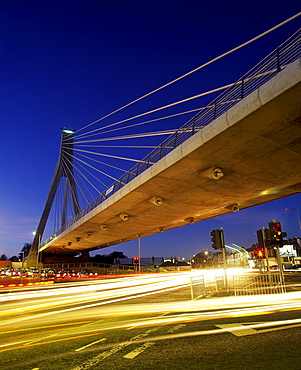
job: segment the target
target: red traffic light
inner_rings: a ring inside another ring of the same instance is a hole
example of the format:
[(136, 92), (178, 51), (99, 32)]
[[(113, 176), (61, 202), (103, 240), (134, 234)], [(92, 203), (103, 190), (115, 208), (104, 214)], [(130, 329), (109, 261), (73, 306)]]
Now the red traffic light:
[(281, 224), (280, 222), (272, 221), (269, 224), (269, 228), (271, 231), (272, 242), (273, 241), (275, 242), (273, 243), (282, 244), (283, 240), (283, 236), (284, 236), (281, 229)]
[(212, 248), (217, 249), (222, 249), (223, 247), (223, 231), (218, 229), (216, 229), (211, 231), (211, 236)]
[(261, 259), (265, 258), (265, 253), (263, 249), (257, 249), (253, 251), (255, 257), (259, 259)]

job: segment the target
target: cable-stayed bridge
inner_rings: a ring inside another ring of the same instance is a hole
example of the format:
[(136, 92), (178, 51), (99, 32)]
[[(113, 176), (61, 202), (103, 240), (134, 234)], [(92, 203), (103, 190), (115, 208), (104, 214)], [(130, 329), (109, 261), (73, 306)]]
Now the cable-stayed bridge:
[[(131, 158), (137, 163), (118, 178), (104, 173), (103, 167), (107, 165), (98, 158), (107, 157), (117, 159), (127, 159), (117, 155), (104, 153), (102, 145), (119, 122), (95, 129), (86, 134), (76, 131), (63, 129), (60, 155), (41, 220), (37, 230), (29, 260), (34, 260), (38, 250), (45, 256), (72, 256), (182, 226), (298, 193), (301, 189), (301, 71), (300, 30), (222, 93), (177, 130), (166, 130), (145, 134), (130, 134), (128, 138), (140, 136), (144, 139), (142, 147), (149, 150), (150, 137), (170, 133), (168, 137), (141, 160)], [(40, 246), (40, 242), (61, 181), (64, 188), (59, 201), (61, 205), (60, 222), (53, 235)], [(109, 176), (111, 182), (108, 187), (101, 179), (102, 175)], [(105, 133), (101, 138), (93, 139), (99, 132)], [(110, 165), (114, 172), (120, 170), (116, 165)], [(85, 172), (84, 166), (91, 168), (91, 172)], [(92, 199), (85, 195), (84, 186)], [(115, 142), (122, 136), (114, 136)], [(79, 173), (82, 180), (76, 180)], [(101, 184), (106, 189), (100, 191)], [(126, 126), (131, 129), (135, 124)]]

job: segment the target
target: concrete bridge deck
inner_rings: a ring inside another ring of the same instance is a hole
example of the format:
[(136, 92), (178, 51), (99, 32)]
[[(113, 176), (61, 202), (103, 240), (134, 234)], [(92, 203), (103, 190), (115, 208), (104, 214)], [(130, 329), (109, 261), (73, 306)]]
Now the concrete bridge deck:
[[(301, 192), (301, 60), (298, 59), (214, 121), (196, 133), (174, 150), (149, 168), (67, 229), (41, 247), (40, 251), (57, 255), (75, 255), (82, 251), (102, 248), (156, 233), (207, 219), (295, 194)], [(219, 172), (212, 173), (214, 169), (220, 169), (223, 176), (217, 179)]]

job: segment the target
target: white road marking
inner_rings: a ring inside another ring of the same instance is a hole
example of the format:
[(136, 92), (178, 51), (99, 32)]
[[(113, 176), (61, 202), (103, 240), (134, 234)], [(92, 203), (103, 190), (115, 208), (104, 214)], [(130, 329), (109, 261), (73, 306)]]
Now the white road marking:
[(168, 330), (168, 333), (173, 333), (178, 330), (184, 327), (186, 327), (186, 324), (179, 324), (177, 325), (176, 325)]
[(141, 353), (146, 349), (156, 343), (154, 342), (147, 342), (143, 344), (143, 345), (122, 357), (129, 359), (132, 359)]
[[(231, 324), (215, 325), (215, 326), (222, 329), (226, 329), (229, 332), (236, 336), (244, 336), (248, 335), (264, 333), (279, 330), (289, 329), (295, 327), (300, 327), (301, 325), (301, 324), (290, 325), (275, 327), (265, 329), (257, 330), (254, 329), (250, 327), (247, 326), (250, 325), (263, 324), (267, 324), (270, 322), (248, 322), (250, 323), (245, 323), (241, 324), (235, 323)], [(273, 322), (270, 323), (273, 324)]]
[[(131, 359), (135, 357), (141, 353), (146, 349), (156, 343), (154, 342), (145, 342), (143, 345), (137, 348), (123, 357), (129, 359)], [(168, 333), (173, 333), (186, 326), (186, 324), (179, 324), (174, 326), (168, 330)]]
[(301, 325), (301, 324), (294, 324), (296, 325), (291, 325), (280, 327), (273, 328), (260, 330), (258, 333), (262, 333), (266, 332), (279, 330), (288, 329), (295, 327), (300, 327)]
[(76, 351), (80, 351), (86, 348), (98, 343), (106, 340), (106, 338), (101, 338), (103, 339), (98, 340), (87, 345), (77, 349), (74, 350)]
[(55, 334), (54, 334), (43, 337), (37, 339), (24, 343), (24, 345), (28, 345), (39, 342), (40, 341), (50, 338), (52, 338), (58, 335), (57, 333)]
[(103, 352), (98, 355), (79, 365), (73, 368), (72, 370), (86, 370), (96, 365), (103, 360), (119, 351), (128, 346), (132, 344), (136, 341), (141, 339), (158, 330), (159, 328), (160, 327), (155, 327), (157, 328), (150, 329), (144, 333), (142, 333), (132, 338), (128, 341), (115, 346), (108, 350)]
[[(233, 324), (229, 324), (215, 325), (215, 326), (222, 329), (225, 329), (236, 336), (243, 336), (247, 335), (256, 334), (259, 332), (255, 330), (254, 329), (243, 326), (242, 324), (232, 323)], [(241, 329), (230, 330), (233, 328), (238, 328), (236, 327), (241, 327)]]

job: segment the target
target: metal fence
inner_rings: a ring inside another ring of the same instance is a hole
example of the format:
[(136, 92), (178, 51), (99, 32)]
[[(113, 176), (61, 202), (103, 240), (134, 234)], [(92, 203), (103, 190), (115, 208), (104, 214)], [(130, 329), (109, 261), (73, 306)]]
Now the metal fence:
[(224, 278), (222, 274), (218, 273), (215, 274), (209, 278), (205, 275), (201, 275), (193, 276), (190, 277), (190, 287), (191, 297), (192, 299), (212, 296), (215, 295), (224, 288), (225, 284), (224, 283)]
[[(161, 271), (160, 268), (155, 267), (151, 266), (140, 266), (140, 269), (137, 264), (133, 265), (104, 264), (92, 262), (78, 262), (76, 263), (66, 262), (64, 263), (41, 263), (40, 269), (51, 269), (55, 270), (72, 269), (77, 271), (86, 269), (91, 270), (100, 274), (105, 274), (112, 275), (117, 274), (128, 273), (149, 272)], [(172, 270), (176, 270), (175, 268)]]
[(282, 282), (281, 273), (263, 273), (265, 274), (253, 275), (233, 276), (233, 290), (235, 296), (248, 295), (266, 294), (270, 294), (285, 293), (286, 291), (284, 284)]
[(47, 244), (52, 239), (67, 229), (82, 217), (88, 213), (128, 183), (161, 159), (197, 132), (227, 111), (245, 97), (250, 94), (284, 69), (287, 65), (292, 63), (301, 56), (301, 28), (298, 31), (272, 52), (237, 81), (198, 113), (173, 134), (164, 141), (156, 148), (115, 182), (70, 220), (50, 238), (42, 244)]
[(227, 278), (227, 285), (225, 284), (224, 275), (220, 274), (216, 274), (208, 279), (205, 275), (193, 276), (190, 279), (191, 298), (193, 299), (212, 296), (214, 295), (221, 294), (238, 296), (247, 295), (255, 295), (278, 294), (287, 292), (285, 286), (282, 282), (282, 278), (280, 273), (275, 272), (271, 273), (234, 275)]

